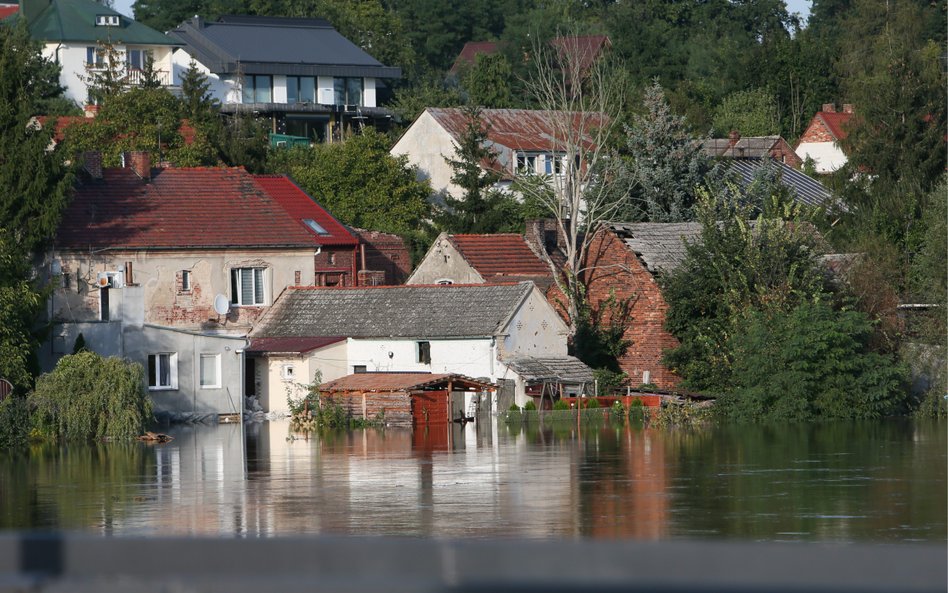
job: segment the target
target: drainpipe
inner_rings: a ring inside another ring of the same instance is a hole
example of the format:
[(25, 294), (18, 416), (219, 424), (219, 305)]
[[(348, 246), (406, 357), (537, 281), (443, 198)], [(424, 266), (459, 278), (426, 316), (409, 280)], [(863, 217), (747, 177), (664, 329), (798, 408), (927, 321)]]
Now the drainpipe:
[(353, 248), (352, 269), (352, 273), (353, 279), (351, 285), (354, 286), (359, 286), (358, 279), (358, 248), (358, 244)]

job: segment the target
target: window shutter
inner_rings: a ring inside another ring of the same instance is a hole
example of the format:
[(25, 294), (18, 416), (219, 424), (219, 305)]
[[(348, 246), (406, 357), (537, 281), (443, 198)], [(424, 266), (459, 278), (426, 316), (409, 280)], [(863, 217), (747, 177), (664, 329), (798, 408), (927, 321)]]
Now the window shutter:
[(253, 304), (264, 304), (264, 284), (263, 280), (264, 270), (256, 267), (253, 271), (254, 281), (254, 297)]
[(240, 294), (240, 305), (249, 305), (253, 303), (254, 290), (253, 289), (253, 275), (250, 270), (242, 269), (239, 272)]
[(232, 304), (239, 304), (238, 280), (239, 270), (237, 269), (231, 269), (231, 288), (232, 292), (231, 301)]

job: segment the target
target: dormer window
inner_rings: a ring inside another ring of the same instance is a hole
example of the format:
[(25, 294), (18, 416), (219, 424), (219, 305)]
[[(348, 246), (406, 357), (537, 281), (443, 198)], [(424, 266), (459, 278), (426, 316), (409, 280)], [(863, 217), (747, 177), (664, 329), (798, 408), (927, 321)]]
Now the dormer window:
[(120, 19), (119, 15), (96, 15), (96, 26), (120, 26)]
[(329, 235), (328, 231), (313, 219), (303, 219), (302, 222), (311, 230), (318, 235)]

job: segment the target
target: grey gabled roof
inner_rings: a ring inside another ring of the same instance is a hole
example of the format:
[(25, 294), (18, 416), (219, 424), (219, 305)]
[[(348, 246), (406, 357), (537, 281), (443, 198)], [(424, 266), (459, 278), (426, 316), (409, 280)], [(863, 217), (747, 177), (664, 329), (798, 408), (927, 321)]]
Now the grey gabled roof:
[(821, 183), (802, 172), (784, 163), (767, 158), (737, 158), (726, 161), (729, 170), (735, 173), (736, 180), (741, 187), (748, 187), (753, 181), (756, 173), (766, 167), (771, 166), (776, 168), (780, 179), (780, 183), (789, 189), (794, 195), (796, 200), (810, 206), (820, 206), (832, 199), (832, 195)]
[(319, 19), (298, 19), (269, 17), (223, 16), (216, 22), (207, 22), (196, 16), (168, 33), (172, 37), (181, 41), (188, 53), (215, 74), (232, 74), (240, 71), (245, 74), (372, 77), (379, 78), (397, 78), (401, 76), (400, 68), (387, 67), (340, 34), (326, 21)]
[(528, 357), (509, 360), (505, 362), (512, 370), (529, 382), (546, 381), (565, 383), (592, 383), (594, 378), (592, 369), (576, 358), (571, 356), (552, 358), (536, 358)]
[(694, 222), (684, 223), (610, 223), (609, 226), (644, 263), (650, 272), (671, 272), (680, 265), (686, 255), (686, 242), (690, 243), (700, 239), (702, 227), (700, 223)]
[(735, 141), (728, 138), (706, 139), (702, 144), (702, 149), (706, 156), (739, 158), (750, 157), (768, 157), (771, 150), (781, 137), (775, 136), (747, 137), (742, 137)]
[(452, 338), (492, 337), (501, 332), (517, 309), (535, 287), (530, 281), (516, 284), (488, 285), (415, 286), (394, 286), (351, 288), (289, 288), (280, 297), (253, 333), (253, 337), (302, 337), (325, 336), (423, 338)]

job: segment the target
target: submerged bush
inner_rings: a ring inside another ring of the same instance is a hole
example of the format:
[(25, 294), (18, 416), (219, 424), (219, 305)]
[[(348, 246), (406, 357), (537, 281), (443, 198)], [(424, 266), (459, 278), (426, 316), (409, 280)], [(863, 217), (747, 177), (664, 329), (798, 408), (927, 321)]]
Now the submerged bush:
[(571, 408), (568, 402), (562, 399), (560, 399), (555, 402), (553, 406), (553, 410), (570, 410)]
[(14, 396), (0, 402), (0, 448), (19, 446), (27, 443), (31, 427), (29, 409), (25, 398)]
[(93, 352), (83, 351), (73, 355), (64, 356), (53, 371), (38, 378), (35, 390), (28, 397), (29, 404), (34, 407), (32, 423), (38, 434), (51, 439), (86, 440), (107, 438), (114, 439), (132, 438), (143, 433), (147, 423), (152, 420), (152, 405), (146, 389), (143, 367), (139, 364), (114, 357), (105, 358)]
[(536, 405), (532, 399), (528, 401), (527, 401), (525, 405), (522, 407), (523, 411), (533, 411), (537, 410)]

